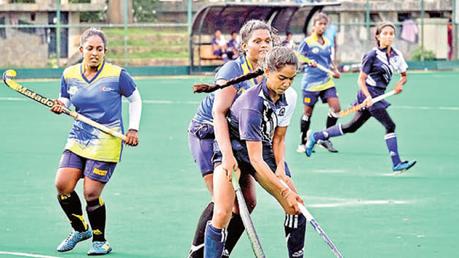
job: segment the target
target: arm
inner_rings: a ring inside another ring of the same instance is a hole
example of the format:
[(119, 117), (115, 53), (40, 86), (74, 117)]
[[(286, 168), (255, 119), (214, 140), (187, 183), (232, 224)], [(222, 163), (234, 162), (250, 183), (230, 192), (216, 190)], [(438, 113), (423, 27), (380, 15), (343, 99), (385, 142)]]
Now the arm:
[(120, 74), (119, 80), (120, 94), (125, 97), (126, 97), (129, 103), (129, 128), (126, 134), (126, 138), (125, 143), (131, 146), (138, 146), (138, 132), (141, 114), (142, 105), (141, 100), (140, 94), (132, 77), (123, 69)]
[(395, 86), (394, 91), (395, 89), (396, 94), (397, 94), (401, 93), (403, 89), (403, 85), (406, 84), (407, 80), (407, 74), (406, 72), (402, 72), (401, 74), (401, 78), (400, 79)]
[[(228, 171), (231, 171), (237, 168), (237, 163), (234, 157), (230, 140), (228, 122), (226, 117), (229, 110), (233, 102), (235, 96), (237, 92), (234, 87), (228, 87), (223, 89), (216, 92), (216, 94), (212, 112), (214, 120), (214, 127), (215, 137), (221, 152), (222, 152), (222, 168)], [(218, 84), (225, 83), (225, 80), (218, 80), (217, 82)]]
[(368, 76), (367, 74), (362, 71), (361, 71), (359, 75), (358, 81), (359, 87), (360, 89), (367, 98), (365, 99), (366, 107), (370, 107), (373, 103), (372, 102), (372, 98), (368, 90), (368, 87), (366, 86), (366, 82), (365, 82)]
[(63, 111), (63, 107), (68, 108), (70, 105), (70, 96), (68, 92), (67, 91), (67, 84), (65, 79), (62, 75), (60, 84), (61, 84), (60, 94), (59, 98), (54, 100), (55, 103), (54, 106), (49, 110), (57, 114), (61, 114)]
[[(285, 177), (285, 163), (284, 165), (285, 157), (285, 138), (287, 130), (287, 127), (278, 127), (275, 129), (272, 146), (275, 160), (277, 165), (277, 169), (275, 173), (277, 177), (281, 178)], [(286, 180), (284, 179), (284, 181), (288, 181)]]
[(287, 213), (292, 214), (297, 214), (299, 211), (298, 202), (303, 203), (302, 199), (294, 192), (284, 185), (281, 182), (275, 175), (268, 165), (263, 159), (262, 155), (263, 147), (261, 141), (246, 141), (250, 162), (256, 171), (256, 176), (257, 181), (261, 184), (263, 188), (276, 198)]
[(142, 108), (142, 104), (140, 94), (137, 89), (131, 94), (132, 95), (127, 98), (129, 103), (129, 127), (128, 131), (126, 135), (127, 139), (125, 143), (129, 145), (134, 146), (138, 145), (138, 133), (141, 115)]

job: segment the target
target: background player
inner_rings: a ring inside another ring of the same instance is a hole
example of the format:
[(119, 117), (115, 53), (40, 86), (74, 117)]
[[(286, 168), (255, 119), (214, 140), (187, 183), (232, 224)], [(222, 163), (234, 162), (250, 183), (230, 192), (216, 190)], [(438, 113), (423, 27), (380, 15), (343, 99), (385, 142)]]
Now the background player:
[(392, 167), (394, 172), (401, 172), (410, 168), (415, 165), (416, 161), (401, 161), (399, 155), (395, 130), (396, 125), (391, 118), (386, 109), (390, 105), (387, 101), (383, 100), (373, 104), (371, 99), (384, 93), (395, 71), (400, 72), (401, 76), (394, 89), (397, 94), (401, 93), (407, 80), (407, 76), (406, 72), (408, 67), (400, 51), (396, 50), (392, 46), (395, 35), (395, 26), (389, 22), (384, 22), (377, 27), (376, 34), (377, 47), (365, 54), (362, 61), (361, 70), (358, 81), (360, 89), (357, 95), (357, 103), (366, 103), (367, 108), (357, 112), (352, 120), (348, 123), (343, 125), (339, 124), (320, 132), (312, 133), (306, 146), (306, 155), (310, 156), (315, 143), (319, 140), (326, 140), (330, 138), (339, 136), (357, 131), (371, 116), (376, 119), (386, 128), (386, 134), (384, 138), (392, 161)]
[[(299, 47), (298, 51), (300, 55), (300, 60), (307, 63), (302, 81), (303, 99), (304, 108), (303, 115), (300, 122), (301, 138), (297, 151), (303, 153), (305, 150), (305, 144), (307, 140), (307, 133), (310, 127), (311, 119), (314, 107), (320, 97), (323, 103), (327, 102), (332, 112), (340, 112), (340, 104), (334, 82), (327, 73), (317, 68), (317, 63), (327, 68), (332, 68), (334, 73), (332, 78), (341, 78), (333, 59), (333, 47), (329, 40), (324, 35), (329, 21), (328, 16), (323, 13), (319, 13), (314, 16), (313, 21), (312, 34), (303, 41)], [(330, 152), (337, 152), (330, 141), (328, 140), (318, 142)], [(329, 113), (327, 117), (326, 128), (336, 124), (337, 119)]]
[[(108, 254), (112, 249), (105, 237), (106, 208), (101, 196), (103, 190), (113, 173), (117, 163), (120, 159), (122, 148), (121, 139), (115, 138), (79, 121), (75, 121), (68, 137), (64, 152), (62, 155), (56, 177), (55, 183), (58, 193), (58, 201), (71, 223), (73, 230), (69, 235), (56, 249), (60, 252), (65, 252), (73, 249), (78, 242), (88, 239), (92, 236), (94, 241), (87, 255), (101, 255)], [(127, 72), (120, 67), (107, 63), (104, 59), (107, 48), (107, 39), (102, 31), (92, 28), (85, 31), (80, 37), (80, 51), (83, 55), (82, 63), (69, 67), (64, 71), (61, 81), (61, 90), (60, 97), (51, 111), (58, 113), (62, 113), (62, 106), (74, 105), (77, 112), (91, 119), (116, 131), (123, 132), (121, 105), (121, 96), (127, 97), (129, 104), (129, 129), (126, 135), (126, 144), (133, 146), (138, 145), (138, 133), (141, 111), (141, 100), (140, 95), (133, 80)], [(91, 226), (90, 230), (84, 219), (80, 200), (75, 190), (76, 185), (82, 177), (84, 181), (84, 198), (87, 204), (86, 209)]]

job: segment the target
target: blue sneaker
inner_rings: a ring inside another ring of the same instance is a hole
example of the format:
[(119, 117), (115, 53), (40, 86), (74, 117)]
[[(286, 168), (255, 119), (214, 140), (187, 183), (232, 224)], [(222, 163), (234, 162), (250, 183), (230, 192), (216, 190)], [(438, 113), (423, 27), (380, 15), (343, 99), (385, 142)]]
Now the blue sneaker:
[(90, 249), (87, 254), (90, 255), (105, 255), (111, 252), (112, 250), (112, 249), (108, 241), (94, 241)]
[(89, 228), (88, 230), (83, 232), (73, 231), (67, 236), (67, 238), (62, 241), (57, 248), (58, 253), (59, 252), (64, 252), (72, 250), (76, 245), (76, 244), (80, 242), (88, 239), (92, 237), (92, 232)]
[(314, 147), (317, 142), (317, 141), (314, 136), (314, 133), (312, 133), (308, 138), (308, 139), (305, 146), (305, 153), (307, 157), (310, 157), (313, 151)]
[(403, 161), (398, 164), (395, 166), (393, 168), (394, 173), (399, 174), (397, 173), (402, 173), (407, 170), (414, 166), (416, 163), (415, 159), (414, 161)]

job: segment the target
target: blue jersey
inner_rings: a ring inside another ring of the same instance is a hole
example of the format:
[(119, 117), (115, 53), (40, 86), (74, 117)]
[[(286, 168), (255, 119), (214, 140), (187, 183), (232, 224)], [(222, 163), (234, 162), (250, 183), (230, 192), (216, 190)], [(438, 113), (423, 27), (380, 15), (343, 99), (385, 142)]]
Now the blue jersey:
[(271, 100), (265, 80), (256, 87), (252, 88), (245, 94), (236, 100), (230, 109), (230, 113), (228, 117), (230, 132), (230, 138), (232, 139), (244, 141), (258, 141), (262, 142), (263, 146), (271, 148), (275, 129), (278, 125), (280, 117), (285, 115), (285, 111), (288, 104), (284, 93), (276, 103)]
[[(252, 66), (248, 60), (244, 56), (240, 56), (238, 59), (227, 62), (226, 64), (222, 66), (215, 76), (215, 81), (221, 80), (225, 80), (227, 81), (236, 77), (252, 72)], [(201, 102), (193, 119), (195, 121), (200, 123), (204, 123), (213, 124), (213, 119), (212, 110), (214, 102), (215, 96), (215, 92), (214, 92), (207, 95)], [(253, 86), (257, 84), (256, 80), (252, 79), (233, 85), (233, 86), (237, 91), (235, 98), (236, 99), (248, 89)]]
[(394, 71), (398, 71), (400, 73), (406, 72), (408, 67), (400, 51), (393, 48), (392, 47), (390, 53), (387, 53), (387, 49), (374, 48), (364, 56), (362, 60), (361, 71), (368, 75), (366, 82), (366, 86), (374, 87), (382, 89), (386, 89), (394, 73)]
[[(312, 34), (312, 35), (306, 38), (300, 45), (298, 51), (304, 58), (299, 58), (306, 61), (313, 60), (317, 63), (327, 68), (331, 67), (332, 61), (332, 47), (329, 40), (325, 37), (321, 37), (324, 41), (323, 46), (319, 41), (319, 39), (316, 34)], [(335, 85), (331, 77), (325, 72), (317, 68), (309, 66), (306, 66), (304, 72), (305, 72), (302, 81), (302, 89), (309, 91), (322, 91), (332, 87)]]
[[(108, 63), (103, 63), (94, 78), (89, 80), (84, 76), (81, 63), (65, 69), (61, 81), (61, 89), (60, 96), (69, 99), (71, 104), (75, 106), (76, 111), (92, 120), (116, 131), (123, 133), (121, 102), (121, 96), (130, 97), (136, 88), (135, 83), (128, 73), (119, 67)], [(122, 144), (121, 139), (116, 138), (101, 131), (80, 121), (75, 121), (69, 135), (65, 148), (85, 158), (101, 161), (112, 162), (118, 162), (121, 155)]]

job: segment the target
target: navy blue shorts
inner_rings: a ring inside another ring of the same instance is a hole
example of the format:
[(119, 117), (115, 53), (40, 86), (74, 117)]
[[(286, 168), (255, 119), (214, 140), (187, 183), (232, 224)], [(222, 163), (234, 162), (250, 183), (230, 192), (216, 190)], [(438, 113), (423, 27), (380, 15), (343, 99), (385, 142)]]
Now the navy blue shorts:
[(65, 150), (62, 155), (59, 164), (59, 168), (76, 168), (82, 170), (84, 176), (96, 181), (104, 183), (107, 183), (111, 177), (117, 164), (113, 162), (106, 162), (89, 159), (82, 157), (68, 150)]
[(322, 103), (326, 103), (328, 98), (332, 98), (332, 97), (336, 98), (338, 97), (337, 92), (335, 87), (331, 87), (331, 88), (321, 91), (311, 91), (303, 90), (303, 101), (304, 105), (311, 107), (315, 105), (319, 98), (321, 99)]
[(200, 170), (203, 177), (209, 174), (213, 174), (214, 167), (212, 162), (212, 158), (214, 151), (214, 144), (215, 138), (214, 133), (213, 126), (209, 124), (192, 121), (189, 126), (188, 131), (188, 138), (189, 148), (193, 158), (195, 162), (198, 166)]
[[(244, 143), (236, 140), (232, 140), (231, 142), (233, 150), (234, 155), (238, 163), (241, 173), (248, 173), (255, 177), (256, 170), (253, 167), (250, 162), (248, 151)], [(273, 172), (275, 172), (277, 168), (277, 165), (275, 161), (274, 154), (271, 148), (267, 146), (263, 146), (263, 160), (266, 162)], [(215, 165), (222, 163), (222, 156), (221, 152), (218, 147), (218, 144), (215, 143), (214, 148), (214, 154), (212, 160)], [(285, 163), (285, 174), (289, 177), (291, 177), (291, 173), (286, 162)]]

